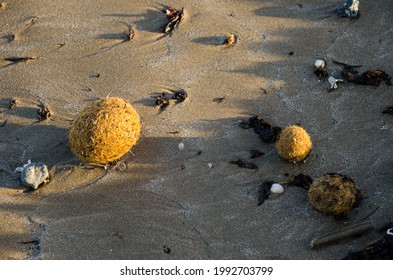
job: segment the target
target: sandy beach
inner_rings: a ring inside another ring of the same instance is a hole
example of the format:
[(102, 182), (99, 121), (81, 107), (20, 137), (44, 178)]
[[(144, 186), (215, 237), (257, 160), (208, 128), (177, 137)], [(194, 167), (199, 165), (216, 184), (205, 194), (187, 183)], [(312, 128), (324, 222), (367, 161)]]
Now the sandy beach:
[[(332, 61), (361, 66), (359, 72), (380, 69), (393, 76), (393, 1), (360, 1), (360, 17), (354, 20), (337, 16), (337, 7), (344, 1), (268, 1), (246, 0), (181, 1), (43, 0), (3, 0), (0, 10), (0, 259), (171, 259), (298, 259), (302, 260), (341, 259), (351, 252), (360, 250), (384, 234), (375, 230), (319, 249), (310, 249), (310, 242), (314, 237), (366, 220), (373, 220), (378, 224), (393, 222), (393, 178), (393, 116), (381, 112), (393, 104), (392, 87), (383, 82), (378, 87), (342, 82), (331, 92), (328, 80), (318, 80), (313, 62), (319, 58), (326, 60), (328, 74), (340, 79), (342, 67)], [(71, 152), (68, 133), (72, 120), (83, 108), (97, 100), (108, 96), (124, 98), (138, 111), (142, 121), (141, 139), (116, 165), (105, 168), (86, 166)], [(282, 195), (273, 194), (258, 207), (258, 187), (263, 181), (285, 182), (301, 173), (317, 178), (331, 171), (352, 177), (364, 197), (359, 207), (352, 210), (345, 220), (319, 213), (309, 204), (306, 189), (287, 185)], [(300, 125), (309, 133), (314, 147), (304, 163), (289, 163), (278, 156), (274, 143), (264, 143), (252, 129), (242, 129), (238, 123), (253, 116), (261, 116), (276, 126)], [(15, 169), (29, 161), (45, 163), (49, 169), (51, 181), (33, 192), (26, 192)], [(155, 106), (155, 96), (184, 88), (189, 97), (181, 103), (172, 102), (163, 110)], [(168, 20), (162, 10), (171, 7), (184, 10), (184, 18), (170, 35), (164, 34), (162, 30)], [(37, 112), (41, 103), (45, 103), (53, 113), (49, 119), (39, 122)], [(234, 33), (239, 39), (234, 46), (223, 45), (226, 35)], [(256, 169), (242, 168), (228, 162), (239, 160), (257, 165)], [(263, 153), (259, 158), (250, 159), (250, 151), (256, 149)], [(15, 108), (8, 108), (12, 97), (19, 101)], [(19, 57), (22, 61), (9, 61)]]

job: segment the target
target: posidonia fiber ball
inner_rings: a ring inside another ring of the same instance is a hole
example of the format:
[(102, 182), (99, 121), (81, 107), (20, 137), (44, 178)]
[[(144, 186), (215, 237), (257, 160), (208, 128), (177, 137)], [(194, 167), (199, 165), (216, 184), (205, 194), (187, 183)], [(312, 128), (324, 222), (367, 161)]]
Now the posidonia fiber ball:
[(308, 192), (308, 197), (311, 204), (316, 210), (325, 214), (329, 214), (338, 216), (344, 214), (345, 214), (355, 206), (359, 204), (363, 194), (355, 187), (355, 184), (352, 178), (336, 173), (329, 173), (313, 181)]
[(72, 152), (83, 161), (93, 164), (104, 165), (111, 163), (122, 157), (136, 143), (139, 138), (141, 125), (139, 116), (135, 109), (125, 99), (111, 97), (99, 100), (88, 106), (78, 114), (72, 123), (69, 133), (69, 138)]
[(306, 131), (302, 128), (298, 126), (288, 126), (283, 129), (280, 134), (277, 142), (276, 143), (276, 148), (279, 155), (290, 162), (299, 162), (307, 157), (312, 148), (312, 142), (310, 137)]

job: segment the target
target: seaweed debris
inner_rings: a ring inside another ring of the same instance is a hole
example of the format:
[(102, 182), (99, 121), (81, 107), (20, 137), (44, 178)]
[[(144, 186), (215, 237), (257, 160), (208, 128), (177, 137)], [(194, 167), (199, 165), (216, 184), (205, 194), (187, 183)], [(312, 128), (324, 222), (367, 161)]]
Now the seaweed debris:
[(263, 204), (266, 199), (268, 199), (271, 193), (270, 189), (272, 184), (275, 182), (271, 181), (265, 181), (260, 184), (258, 192), (258, 201), (257, 205), (259, 206)]
[(345, 260), (393, 260), (393, 228), (388, 229), (383, 237), (367, 245), (363, 250), (355, 252), (349, 252), (348, 255), (343, 258)]
[(239, 159), (237, 160), (232, 160), (228, 162), (231, 164), (235, 164), (242, 168), (251, 169), (257, 169), (258, 167), (254, 164), (250, 162), (244, 162), (243, 160)]
[(163, 11), (166, 15), (168, 19), (168, 22), (163, 29), (163, 32), (166, 34), (171, 34), (175, 28), (177, 28), (179, 25), (184, 16), (184, 8), (183, 8), (179, 11), (172, 7), (168, 7), (170, 8), (163, 10)]
[(241, 127), (245, 129), (253, 128), (255, 133), (260, 135), (261, 139), (265, 142), (269, 143), (277, 141), (282, 128), (277, 126), (273, 126), (273, 125), (266, 121), (261, 117), (257, 116), (256, 116), (249, 118), (248, 122), (244, 121), (243, 121), (238, 125)]
[(379, 69), (366, 71), (360, 74), (355, 68), (361, 67), (363, 65), (350, 65), (340, 62), (333, 60), (333, 63), (344, 66), (341, 73), (344, 78), (349, 82), (351, 82), (359, 84), (375, 86), (379, 86), (383, 80), (388, 85), (393, 85), (392, 78), (389, 74), (384, 71)]
[(386, 109), (381, 112), (384, 114), (393, 114), (393, 106), (388, 106), (390, 107), (384, 108)]
[(180, 89), (178, 90), (169, 90), (172, 92), (172, 96), (171, 97), (167, 96), (169, 95), (167, 92), (163, 92), (163, 93), (159, 95), (154, 97), (155, 99), (155, 105), (161, 109), (165, 109), (166, 107), (170, 105), (169, 99), (175, 100), (176, 105), (177, 104), (183, 102), (187, 99), (188, 95), (186, 91), (184, 89)]

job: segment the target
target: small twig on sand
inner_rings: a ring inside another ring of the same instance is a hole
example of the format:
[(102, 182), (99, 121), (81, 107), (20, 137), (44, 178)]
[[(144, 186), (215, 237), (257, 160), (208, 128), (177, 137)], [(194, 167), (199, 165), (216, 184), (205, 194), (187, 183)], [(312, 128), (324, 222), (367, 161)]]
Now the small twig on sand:
[(374, 229), (374, 220), (370, 220), (366, 222), (359, 223), (349, 226), (343, 228), (323, 235), (316, 238), (312, 239), (310, 244), (311, 248), (315, 248), (330, 244), (339, 241), (358, 235), (371, 230)]

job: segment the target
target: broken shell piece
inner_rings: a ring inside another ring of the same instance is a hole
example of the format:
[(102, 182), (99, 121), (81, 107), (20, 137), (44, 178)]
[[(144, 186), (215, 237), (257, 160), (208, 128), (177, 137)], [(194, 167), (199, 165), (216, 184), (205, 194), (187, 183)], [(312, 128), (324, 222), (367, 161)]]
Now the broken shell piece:
[(359, 15), (359, 6), (360, 2), (357, 0), (346, 0), (345, 3), (341, 4), (338, 9), (338, 15), (341, 17), (357, 18)]
[(185, 147), (184, 142), (183, 144), (182, 142), (178, 144), (178, 148), (180, 151), (184, 150)]
[(210, 169), (214, 166), (213, 165), (212, 163), (209, 163), (207, 164)]
[(318, 59), (314, 62), (316, 63), (314, 64), (317, 69), (324, 69), (326, 65), (326, 61), (322, 59)]
[(336, 83), (340, 82), (344, 82), (345, 81), (341, 79), (337, 79), (332, 76), (331, 75), (328, 79), (329, 82), (331, 86), (330, 85), (330, 90), (336, 89), (338, 88), (338, 84)]
[(270, 191), (271, 193), (278, 194), (284, 193), (284, 188), (281, 184), (275, 183), (274, 182), (271, 186)]
[(226, 46), (234, 46), (237, 42), (238, 40), (238, 36), (235, 34), (231, 34), (227, 35), (225, 40), (223, 44)]
[(21, 172), (21, 181), (23, 185), (30, 188), (36, 189), (42, 184), (46, 184), (49, 180), (49, 174), (47, 166), (44, 163), (40, 162), (35, 162), (31, 163), (30, 159), (27, 164), (25, 164), (21, 167), (16, 168), (16, 172), (17, 171)]

